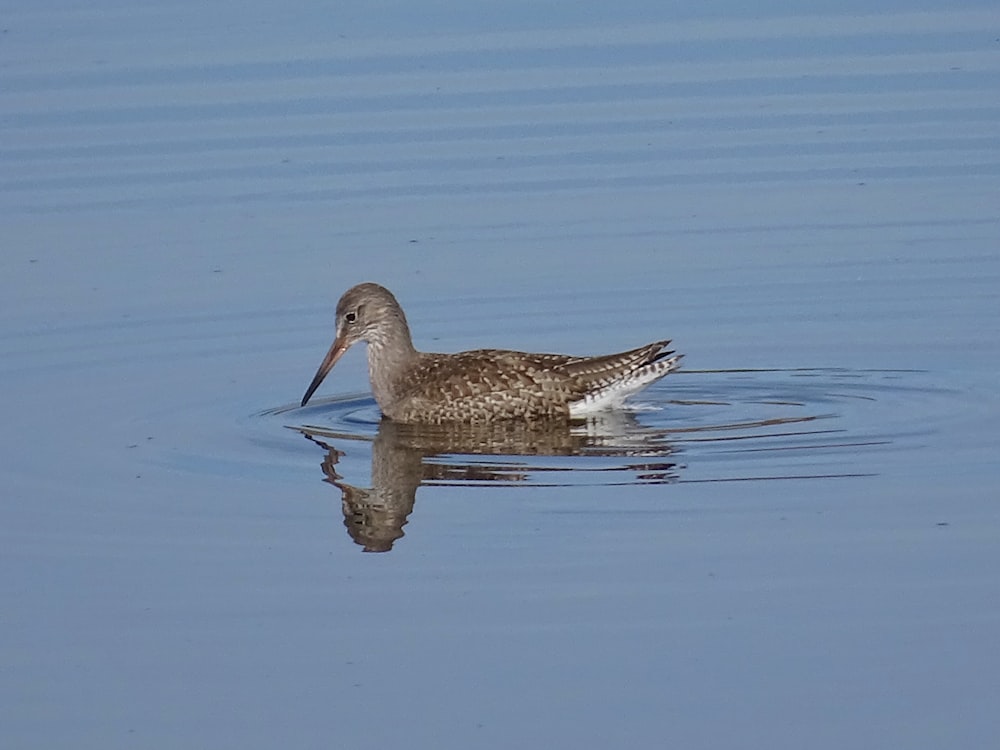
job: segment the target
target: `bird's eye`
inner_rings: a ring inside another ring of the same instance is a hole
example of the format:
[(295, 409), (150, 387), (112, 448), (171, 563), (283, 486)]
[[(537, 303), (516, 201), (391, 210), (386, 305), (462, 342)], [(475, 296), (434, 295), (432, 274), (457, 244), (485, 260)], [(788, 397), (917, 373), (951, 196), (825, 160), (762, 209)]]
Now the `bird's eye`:
[(345, 314), (344, 318), (347, 323), (352, 323), (356, 322), (357, 318), (357, 313), (352, 311)]

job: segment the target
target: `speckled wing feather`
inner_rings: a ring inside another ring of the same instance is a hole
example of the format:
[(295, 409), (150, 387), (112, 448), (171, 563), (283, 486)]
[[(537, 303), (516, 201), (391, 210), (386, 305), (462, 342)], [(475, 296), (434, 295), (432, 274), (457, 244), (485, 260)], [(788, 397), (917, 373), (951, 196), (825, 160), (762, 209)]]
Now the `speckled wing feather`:
[[(396, 419), (443, 422), (457, 420), (486, 421), (498, 418), (563, 418), (570, 415), (570, 405), (629, 378), (630, 374), (670, 354), (661, 352), (667, 342), (658, 342), (626, 352), (592, 358), (553, 354), (540, 354), (498, 350), (476, 350), (445, 356), (425, 354), (420, 366), (411, 370), (406, 381), (397, 385), (395, 404), (389, 406), (389, 415)], [(648, 377), (638, 387), (656, 377)]]
[(664, 340), (621, 353), (596, 357), (568, 364), (559, 368), (572, 376), (574, 394), (569, 403), (570, 417), (579, 418), (612, 406), (619, 405), (629, 396), (637, 392), (676, 369), (682, 356), (666, 349), (670, 342)]
[(624, 379), (641, 368), (671, 355), (673, 351), (662, 351), (670, 344), (668, 339), (619, 353), (579, 359), (557, 366), (558, 371), (563, 373), (574, 381), (575, 389), (581, 394)]
[(422, 355), (420, 366), (412, 369), (406, 381), (395, 387), (396, 398), (388, 413), (394, 419), (438, 422), (453, 421), (485, 421), (500, 418), (568, 417), (568, 403), (574, 397), (569, 378), (558, 371), (558, 367), (581, 359), (567, 355), (526, 353), (501, 350), (474, 350), (446, 356), (430, 354)]

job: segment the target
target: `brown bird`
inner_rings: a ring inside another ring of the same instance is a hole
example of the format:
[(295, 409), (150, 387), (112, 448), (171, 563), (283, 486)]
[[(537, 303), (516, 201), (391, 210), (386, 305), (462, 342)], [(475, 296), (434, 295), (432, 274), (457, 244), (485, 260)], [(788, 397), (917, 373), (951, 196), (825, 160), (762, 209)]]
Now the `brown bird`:
[(362, 283), (346, 291), (336, 306), (336, 337), (300, 403), (304, 406), (344, 352), (356, 342), (367, 341), (369, 377), (375, 399), (385, 417), (404, 423), (480, 423), (506, 419), (572, 419), (622, 403), (625, 398), (678, 368), (681, 355), (665, 350), (670, 341), (658, 341), (621, 353), (588, 357), (487, 349), (448, 354), (418, 352), (414, 347), (404, 312), (390, 290), (373, 283)]

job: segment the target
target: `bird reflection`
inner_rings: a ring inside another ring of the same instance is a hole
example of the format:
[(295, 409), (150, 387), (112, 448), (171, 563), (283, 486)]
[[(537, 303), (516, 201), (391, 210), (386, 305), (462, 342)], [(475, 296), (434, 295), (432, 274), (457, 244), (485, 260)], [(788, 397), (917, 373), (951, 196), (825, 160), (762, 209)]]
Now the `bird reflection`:
[[(344, 453), (333, 444), (371, 440), (360, 435), (334, 432), (315, 427), (294, 428), (327, 452), (322, 464), (325, 481), (341, 489), (344, 523), (351, 538), (367, 552), (387, 552), (404, 534), (403, 530), (413, 509), (417, 488), (423, 483), (470, 486), (501, 483), (558, 486), (571, 484), (570, 474), (582, 472), (608, 472), (608, 483), (669, 483), (677, 480), (678, 464), (664, 460), (673, 452), (660, 433), (641, 426), (630, 413), (611, 412), (583, 423), (546, 423), (504, 422), (482, 425), (407, 425), (383, 419), (372, 442), (371, 487), (360, 487), (346, 482), (336, 469)], [(581, 457), (580, 461), (555, 465), (543, 457)], [(591, 462), (586, 457), (626, 459), (609, 464), (607, 460)]]

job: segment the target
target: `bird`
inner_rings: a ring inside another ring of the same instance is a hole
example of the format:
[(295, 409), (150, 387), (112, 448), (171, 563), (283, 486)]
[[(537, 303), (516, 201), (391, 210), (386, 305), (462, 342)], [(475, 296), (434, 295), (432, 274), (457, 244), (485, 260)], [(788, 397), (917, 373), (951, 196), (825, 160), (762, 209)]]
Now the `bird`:
[(335, 338), (300, 402), (303, 408), (343, 354), (355, 343), (366, 341), (370, 384), (376, 403), (385, 418), (407, 424), (480, 424), (504, 420), (573, 420), (619, 405), (629, 396), (678, 368), (682, 355), (667, 349), (671, 340), (656, 341), (624, 352), (598, 356), (580, 356), (487, 349), (450, 353), (423, 353), (414, 347), (407, 319), (394, 294), (379, 284), (368, 282), (355, 285), (343, 294), (336, 307)]

